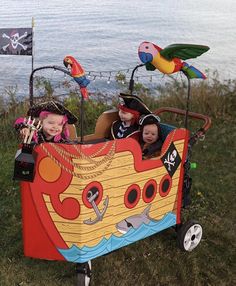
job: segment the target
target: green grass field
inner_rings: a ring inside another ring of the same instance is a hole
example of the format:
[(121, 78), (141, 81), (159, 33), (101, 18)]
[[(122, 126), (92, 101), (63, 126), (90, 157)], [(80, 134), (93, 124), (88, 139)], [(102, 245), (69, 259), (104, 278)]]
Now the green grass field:
[[(235, 174), (236, 134), (236, 121), (233, 115), (235, 108), (231, 97), (220, 101), (218, 97), (214, 97), (218, 101), (219, 107), (211, 106), (209, 113), (213, 118), (212, 127), (207, 134), (205, 141), (201, 142), (194, 146), (192, 161), (197, 163), (197, 168), (191, 171), (193, 179), (192, 194), (192, 205), (183, 211), (183, 220), (196, 219), (203, 225), (203, 237), (201, 243), (196, 249), (189, 253), (180, 251), (176, 244), (176, 235), (175, 230), (171, 228), (105, 256), (92, 260), (92, 268), (93, 274), (91, 286), (159, 286), (173, 286), (177, 285), (186, 286), (231, 286), (236, 285), (235, 263), (236, 259), (236, 230), (235, 226), (236, 218)], [(14, 157), (17, 146), (17, 141), (12, 139), (12, 135), (7, 135), (1, 124), (1, 133), (6, 134), (1, 138), (0, 152), (1, 156), (0, 165), (0, 228), (1, 232), (0, 241), (1, 248), (0, 265), (0, 286), (69, 286), (76, 285), (75, 265), (71, 263), (41, 260), (24, 257), (21, 229), (21, 203), (18, 183), (12, 180)], [(172, 103), (169, 97), (166, 101), (167, 105), (177, 106), (179, 102), (173, 101)], [(225, 107), (229, 100), (230, 104)], [(164, 105), (164, 100), (160, 103)]]

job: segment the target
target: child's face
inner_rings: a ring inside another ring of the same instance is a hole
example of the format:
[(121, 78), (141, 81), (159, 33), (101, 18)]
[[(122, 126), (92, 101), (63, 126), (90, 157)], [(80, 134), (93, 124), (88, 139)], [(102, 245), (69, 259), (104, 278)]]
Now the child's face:
[(120, 109), (119, 112), (119, 116), (121, 120), (121, 121), (128, 122), (129, 122), (133, 119), (134, 115), (132, 113), (126, 112)]
[(46, 136), (51, 138), (62, 133), (63, 127), (63, 115), (51, 114), (50, 113), (47, 117), (42, 120), (42, 127), (43, 131)]
[(158, 137), (158, 128), (156, 124), (147, 124), (149, 125), (145, 125), (143, 129), (143, 135), (142, 133), (143, 139), (143, 141), (146, 143), (151, 144), (157, 141)]

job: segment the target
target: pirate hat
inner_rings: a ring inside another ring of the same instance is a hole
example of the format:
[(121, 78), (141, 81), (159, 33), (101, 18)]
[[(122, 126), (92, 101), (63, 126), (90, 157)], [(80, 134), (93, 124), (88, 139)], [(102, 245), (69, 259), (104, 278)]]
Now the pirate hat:
[(68, 109), (64, 107), (61, 103), (53, 101), (49, 101), (47, 102), (43, 102), (35, 105), (31, 107), (27, 113), (28, 116), (36, 117), (40, 117), (39, 116), (42, 111), (46, 111), (60, 115), (66, 115), (68, 119), (68, 123), (71, 124), (73, 124), (77, 122), (77, 117), (72, 114)]
[(121, 93), (120, 93), (119, 97), (123, 98), (124, 104), (127, 108), (132, 109), (137, 111), (141, 114), (150, 114), (151, 112), (147, 106), (144, 103), (138, 96), (132, 95)]
[(159, 116), (156, 115), (152, 113), (149, 114), (145, 115), (144, 115), (140, 117), (139, 121), (139, 125), (142, 127), (148, 124), (155, 124), (159, 126), (160, 120)]

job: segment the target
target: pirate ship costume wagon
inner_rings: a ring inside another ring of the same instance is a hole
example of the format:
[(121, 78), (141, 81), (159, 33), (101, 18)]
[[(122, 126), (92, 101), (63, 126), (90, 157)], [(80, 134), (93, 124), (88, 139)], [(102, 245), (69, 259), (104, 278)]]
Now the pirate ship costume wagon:
[[(178, 243), (181, 249), (191, 252), (199, 243), (202, 236), (202, 226), (193, 220), (183, 223), (181, 217), (181, 209), (188, 205), (191, 179), (189, 174), (191, 149), (194, 144), (210, 127), (211, 121), (209, 117), (204, 115), (173, 108), (161, 108), (152, 112), (161, 118), (162, 113), (171, 113), (203, 121), (203, 125), (194, 135), (190, 135), (190, 131), (186, 128), (178, 128), (160, 122), (160, 130), (163, 143), (160, 156), (156, 158), (143, 160), (142, 153), (139, 143), (134, 138), (125, 138), (117, 140), (107, 140), (113, 122), (118, 119), (118, 111), (107, 111), (101, 114), (96, 123), (94, 134), (78, 137), (78, 144), (65, 144), (46, 142), (35, 146), (33, 150), (35, 160), (34, 164), (35, 174), (33, 179), (21, 181), (24, 250), (24, 254), (29, 257), (53, 260), (63, 260), (78, 263), (78, 285), (89, 285), (90, 269), (90, 261), (95, 258), (106, 254), (171, 227), (175, 227), (178, 235)], [(122, 96), (125, 100), (129, 99), (132, 90), (133, 76), (131, 82), (130, 94)], [(33, 97), (31, 92), (30, 99), (33, 105)]]

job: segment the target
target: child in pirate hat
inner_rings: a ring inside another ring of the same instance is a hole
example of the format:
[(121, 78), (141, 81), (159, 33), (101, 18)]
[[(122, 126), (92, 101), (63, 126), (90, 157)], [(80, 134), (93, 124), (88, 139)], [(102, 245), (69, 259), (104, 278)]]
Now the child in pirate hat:
[[(27, 113), (32, 119), (35, 118), (41, 122), (41, 129), (35, 132), (33, 139), (36, 143), (48, 142), (67, 143), (69, 142), (69, 133), (68, 124), (72, 124), (76, 123), (77, 119), (68, 109), (64, 107), (61, 103), (53, 101), (49, 101), (47, 102), (40, 103), (31, 107)], [(18, 118), (15, 122), (15, 127), (20, 133), (23, 138), (28, 135), (28, 130), (26, 122), (24, 118)]]
[(119, 97), (122, 98), (124, 103), (119, 105), (118, 107), (119, 111), (119, 118), (118, 120), (113, 122), (111, 128), (111, 138), (114, 139), (120, 139), (130, 137), (137, 138), (137, 134), (139, 133), (139, 126), (138, 122), (140, 115), (145, 114), (150, 114), (151, 112), (148, 108), (138, 96), (133, 95), (129, 95), (121, 93)]
[(148, 114), (143, 116), (141, 116), (139, 121), (141, 134), (140, 144), (142, 151), (142, 155), (143, 159), (148, 159), (159, 156), (161, 152), (162, 145), (163, 143), (160, 137), (160, 118), (156, 115), (152, 114)]

